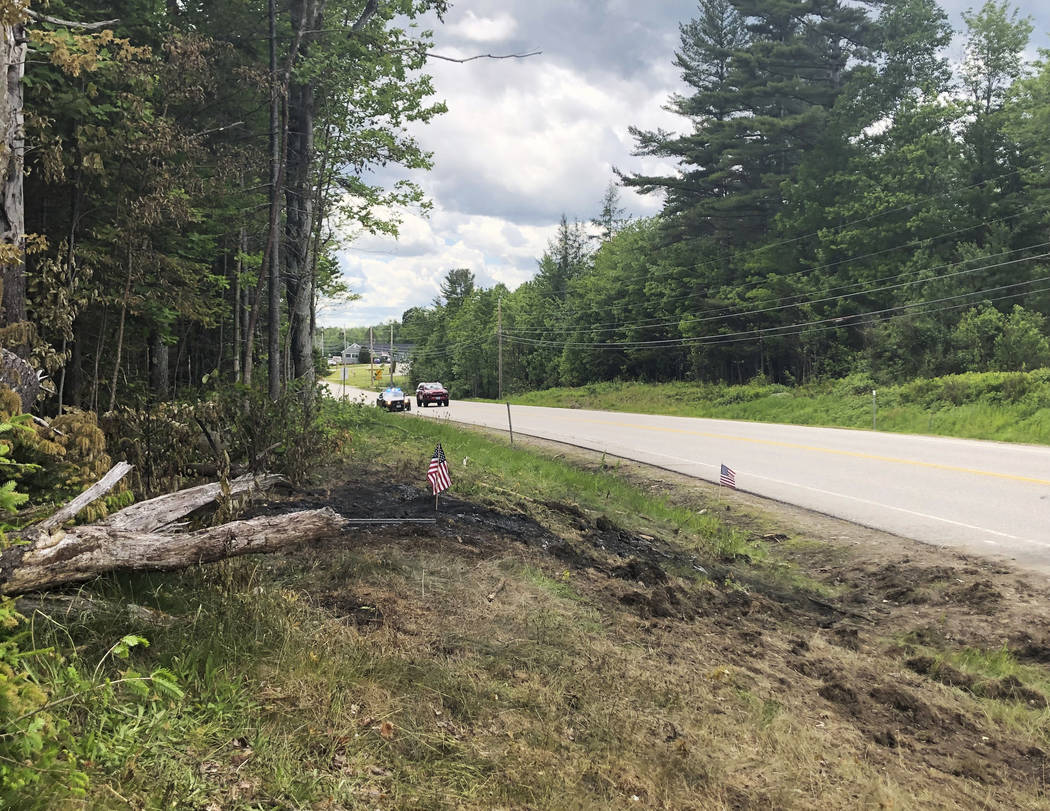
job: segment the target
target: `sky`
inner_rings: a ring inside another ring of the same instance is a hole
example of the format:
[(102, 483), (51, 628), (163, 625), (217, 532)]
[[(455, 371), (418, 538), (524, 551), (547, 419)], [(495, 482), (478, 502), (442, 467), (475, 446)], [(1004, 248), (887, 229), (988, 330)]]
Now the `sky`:
[[(444, 100), (450, 111), (412, 132), (433, 157), (435, 167), (428, 172), (375, 175), (365, 180), (384, 181), (406, 176), (420, 185), (434, 206), (427, 217), (412, 209), (398, 212), (402, 220), (398, 238), (342, 233), (339, 266), (348, 285), (361, 298), (351, 303), (319, 302), (317, 321), (324, 326), (363, 326), (398, 319), (408, 307), (430, 305), (438, 294), (440, 282), (450, 268), (470, 267), (482, 288), (501, 282), (512, 289), (532, 277), (562, 215), (585, 222), (597, 215), (607, 186), (615, 180), (614, 167), (629, 172), (671, 172), (674, 166), (635, 156), (628, 128), (682, 130), (683, 120), (662, 109), (671, 94), (685, 89), (671, 61), (679, 40), (678, 25), (696, 15), (697, 0), (486, 0), (458, 0), (435, 31), (434, 53), (457, 58), (486, 54), (543, 53), (523, 59), (481, 59), (461, 64), (432, 59), (428, 66), (436, 91), (435, 100)], [(1022, 0), (1013, 4), (1035, 24), (1030, 50), (1050, 48), (1050, 4), (1044, 0)], [(621, 205), (634, 217), (653, 215), (660, 210), (660, 198), (619, 189)], [(981, 0), (940, 0), (957, 32), (964, 27), (961, 14)]]

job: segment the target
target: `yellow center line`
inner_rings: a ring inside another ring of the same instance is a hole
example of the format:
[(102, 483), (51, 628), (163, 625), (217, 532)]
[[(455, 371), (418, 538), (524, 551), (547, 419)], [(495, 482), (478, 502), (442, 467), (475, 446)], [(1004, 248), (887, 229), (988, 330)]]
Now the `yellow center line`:
[(836, 449), (781, 441), (676, 428), (628, 423), (611, 420), (581, 418), (582, 421), (641, 430), (682, 434), (715, 439), (729, 440), (820, 453), (934, 469), (1050, 486), (1050, 480), (1005, 473), (968, 468), (945, 464), (871, 454), (863, 452)]

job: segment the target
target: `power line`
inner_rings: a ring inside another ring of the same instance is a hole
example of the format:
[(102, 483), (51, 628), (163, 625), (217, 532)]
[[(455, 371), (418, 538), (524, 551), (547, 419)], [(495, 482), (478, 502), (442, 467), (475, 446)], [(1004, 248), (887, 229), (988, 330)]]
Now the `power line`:
[[(778, 280), (788, 281), (812, 275), (814, 272), (908, 248), (918, 246), (986, 226), (1011, 220), (1026, 214), (1046, 212), (1046, 208), (1032, 210), (1026, 209), (1006, 216), (991, 220), (981, 220), (975, 224), (893, 246), (864, 254), (852, 256), (808, 268), (778, 277)], [(559, 315), (566, 317), (578, 317), (586, 313), (612, 311), (617, 308), (631, 306), (625, 302), (623, 303), (560, 311)], [(672, 273), (699, 269), (713, 265), (716, 260), (706, 260), (692, 265), (680, 266), (661, 272), (647, 274), (644, 278), (644, 283)], [(700, 297), (709, 297), (711, 291), (702, 291), (682, 296), (662, 299), (661, 304), (672, 303)], [(763, 280), (732, 286), (739, 291), (747, 291), (767, 283)], [(545, 328), (527, 328), (518, 331), (547, 332)], [(616, 322), (607, 323), (594, 326), (608, 326)], [(714, 312), (726, 311), (728, 307)], [(654, 320), (660, 316), (656, 316), (648, 320)], [(803, 297), (808, 294), (796, 294)]]
[[(1015, 292), (992, 297), (981, 297), (980, 302), (996, 302), (1050, 291), (1050, 285), (1039, 289)], [(772, 337), (790, 337), (828, 331), (834, 329), (840, 329), (845, 325), (831, 324), (812, 328), (806, 328), (791, 332), (782, 333)], [(897, 312), (879, 320), (871, 319), (844, 326), (854, 327), (864, 326), (898, 319), (914, 314), (910, 312)], [(919, 315), (933, 314), (955, 310), (970, 306), (979, 302), (969, 301), (938, 308), (918, 311)], [(704, 345), (717, 345), (723, 343), (733, 343), (756, 340), (752, 337), (742, 337), (724, 341), (712, 341)], [(1043, 279), (1033, 280), (1019, 284), (1028, 284), (1050, 280), (1050, 276)], [(760, 340), (765, 336), (759, 336)]]
[(878, 310), (842, 316), (829, 317), (795, 324), (753, 329), (740, 332), (691, 337), (619, 342), (571, 342), (524, 338), (519, 336), (505, 335), (506, 339), (515, 343), (537, 346), (568, 346), (586, 348), (639, 348), (651, 346), (687, 345), (728, 342), (726, 339), (742, 336), (746, 338), (770, 336), (775, 338), (779, 332), (807, 326), (831, 323), (841, 327), (854, 326), (843, 322), (868, 317), (903, 311), (928, 304), (936, 304), (971, 297), (979, 297), (996, 290), (1005, 290), (1050, 280), (1050, 275), (1035, 279), (924, 301), (908, 303)]
[[(737, 255), (737, 258), (746, 256), (778, 246), (793, 243), (812, 236), (816, 236), (829, 231), (836, 232), (853, 225), (870, 221), (882, 216), (909, 209), (929, 200), (940, 198), (959, 193), (1026, 171), (1030, 171), (1041, 168), (1048, 164), (1038, 164), (1034, 166), (1016, 170), (966, 186), (948, 190), (923, 197), (906, 205), (887, 210), (788, 239), (754, 248)], [(904, 243), (857, 256), (853, 256), (805, 269), (779, 278), (785, 280), (811, 275), (817, 271), (907, 248), (930, 243), (945, 237), (952, 236), (979, 228), (1011, 220), (1026, 214), (1034, 213), (1029, 208), (1013, 214), (990, 220), (982, 220), (972, 225)], [(546, 341), (539, 339), (530, 339), (523, 336), (504, 332), (505, 337), (510, 341), (521, 344), (563, 346), (617, 346), (627, 348), (671, 344), (688, 345), (698, 343), (706, 340), (711, 341), (727, 342), (723, 336), (712, 336), (692, 338), (667, 339), (655, 342), (594, 342), (590, 343), (578, 342)], [(618, 324), (611, 322), (600, 326), (611, 326), (615, 329), (634, 327), (643, 328), (685, 323), (693, 321), (719, 320), (725, 313), (740, 315), (757, 314), (791, 306), (804, 306), (808, 303), (819, 303), (824, 300), (804, 300), (805, 294), (796, 294), (775, 300), (783, 302), (798, 298), (802, 300), (790, 304), (753, 311), (735, 311), (730, 308), (725, 308), (709, 313), (707, 317), (683, 321), (679, 319), (672, 322), (651, 323), (639, 322), (632, 324)], [(471, 341), (465, 341), (439, 348), (430, 349), (412, 354), (414, 358), (425, 360), (446, 356), (466, 346), (471, 346), (481, 349), (485, 344)], [(917, 280), (894, 286), (899, 287), (909, 284), (934, 282), (940, 279), (994, 268), (1007, 264), (1045, 257), (1050, 254), (1042, 254), (1034, 257), (1028, 257), (1004, 263), (974, 268), (931, 279)], [(988, 256), (926, 268), (921, 268), (911, 272), (919, 272), (960, 265), (970, 261), (975, 261), (1045, 246), (1050, 243), (1041, 243)], [(685, 270), (693, 270), (714, 265), (719, 260), (711, 259), (688, 266), (671, 268), (661, 273), (651, 273), (646, 276), (645, 281)], [(933, 302), (920, 302), (899, 307), (842, 317), (837, 320), (855, 319), (868, 315), (876, 315), (889, 313), (942, 300), (933, 300)], [(572, 311), (564, 311), (558, 315), (567, 316), (616, 309), (612, 307), (595, 307)], [(542, 334), (549, 334), (570, 331), (548, 328), (522, 328), (519, 332), (538, 332)], [(666, 303), (694, 298), (707, 293), (696, 293), (664, 300), (660, 303)], [(945, 301), (955, 298), (980, 295), (1000, 288), (989, 288), (984, 291), (977, 291), (943, 299)], [(744, 285), (737, 285), (736, 290), (748, 290), (767, 282), (763, 280)], [(875, 284), (905, 276), (907, 272), (895, 275), (874, 280)], [(827, 288), (824, 292), (830, 292), (855, 286), (862, 283)], [(761, 331), (746, 332), (741, 340), (750, 340)], [(782, 330), (812, 323), (819, 324), (819, 320), (789, 327), (765, 328)], [(867, 292), (877, 292), (878, 288), (865, 291), (857, 291), (856, 296)], [(1041, 280), (1032, 280), (1018, 283), (1022, 285), (1035, 283)], [(840, 328), (840, 323), (828, 328)], [(993, 300), (1012, 297), (1008, 295)], [(837, 296), (830, 300), (847, 296)], [(1047, 209), (1038, 209), (1041, 213)], [(645, 321), (654, 321), (657, 317)], [(1029, 292), (1045, 292), (1041, 290)]]
[[(725, 320), (742, 316), (754, 315), (791, 308), (824, 303), (920, 284), (927, 284), (1018, 263), (1049, 257), (1050, 252), (962, 270), (929, 278), (913, 279), (895, 284), (863, 288), (850, 293), (820, 298), (804, 298), (800, 295), (785, 297), (774, 301), (801, 300), (754, 309), (726, 308), (709, 315), (693, 318), (680, 318), (656, 323), (640, 322), (617, 323), (613, 326), (600, 329), (588, 326), (580, 327), (515, 330), (507, 330), (504, 334), (520, 337), (526, 332), (539, 332), (543, 334), (562, 334), (580, 331), (593, 333), (612, 332), (623, 329), (650, 328)], [(1023, 251), (1048, 246), (1050, 242), (1044, 242), (996, 254), (920, 269), (920, 271), (932, 271)], [(880, 279), (873, 280), (873, 284), (898, 279), (917, 272), (913, 270)], [(825, 289), (824, 294), (865, 284), (861, 282)]]
[[(959, 309), (984, 301), (993, 302), (1050, 291), (1050, 287), (1008, 293), (998, 296), (985, 295), (996, 290), (1009, 290), (1049, 281), (1050, 275), (1035, 279), (929, 300), (909, 303), (883, 309), (798, 323), (731, 333), (650, 341), (589, 343), (553, 341), (504, 336), (507, 341), (525, 346), (638, 349), (654, 346), (669, 348), (702, 345), (720, 345), (766, 338), (790, 337), (835, 329), (850, 328), (868, 325), (878, 316), (885, 316), (878, 321), (887, 321), (913, 314), (913, 310), (930, 305), (965, 299), (972, 299), (947, 306), (920, 310), (918, 314), (931, 314)], [(483, 343), (463, 341), (414, 354), (412, 359), (431, 360), (449, 355), (466, 346), (481, 350), (493, 348)]]

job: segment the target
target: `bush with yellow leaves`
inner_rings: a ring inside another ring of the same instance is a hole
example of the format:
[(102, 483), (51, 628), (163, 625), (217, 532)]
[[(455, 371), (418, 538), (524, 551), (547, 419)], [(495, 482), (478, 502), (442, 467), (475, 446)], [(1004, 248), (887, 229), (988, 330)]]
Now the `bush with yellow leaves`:
[[(10, 458), (19, 463), (10, 476), (33, 505), (61, 504), (74, 497), (100, 478), (113, 464), (106, 450), (106, 439), (93, 413), (73, 410), (54, 419), (50, 425), (27, 424), (24, 430), (9, 432), (4, 439), (10, 450)], [(88, 506), (80, 515), (82, 520), (90, 522), (104, 517), (113, 509), (132, 503), (132, 494), (124, 487), (118, 487), (106, 497)], [(22, 411), (19, 396), (5, 386), (0, 386), (0, 422), (7, 422)]]

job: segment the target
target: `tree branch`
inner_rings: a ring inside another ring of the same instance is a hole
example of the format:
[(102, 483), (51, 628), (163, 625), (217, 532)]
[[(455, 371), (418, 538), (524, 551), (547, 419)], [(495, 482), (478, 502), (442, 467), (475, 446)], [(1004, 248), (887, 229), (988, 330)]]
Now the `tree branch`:
[(90, 503), (104, 495), (116, 485), (133, 467), (126, 462), (122, 461), (115, 465), (98, 481), (49, 517), (30, 528), (30, 534), (46, 531), (59, 526), (65, 521), (71, 519)]
[(114, 19), (92, 23), (86, 23), (64, 20), (40, 13), (31, 9), (23, 9), (27, 16), (36, 21), (54, 25), (85, 30), (96, 30), (114, 25), (120, 21), (119, 19)]
[(464, 63), (485, 58), (496, 60), (509, 59), (522, 59), (542, 54), (542, 51), (536, 51), (520, 54), (495, 55), (491, 54), (481, 54), (464, 58), (455, 58), (442, 55), (427, 51), (424, 53), (426, 57), (457, 63)]
[(355, 33), (361, 30), (371, 19), (376, 13), (378, 9), (378, 4), (377, 0), (368, 0), (358, 19), (350, 28), (351, 33)]

